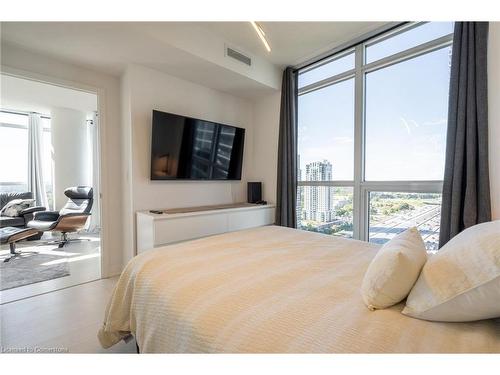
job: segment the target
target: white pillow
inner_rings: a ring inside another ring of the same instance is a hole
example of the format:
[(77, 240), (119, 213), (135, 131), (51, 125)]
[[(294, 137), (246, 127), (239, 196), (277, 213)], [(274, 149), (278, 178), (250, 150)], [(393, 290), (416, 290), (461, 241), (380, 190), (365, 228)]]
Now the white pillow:
[(362, 296), (365, 303), (370, 310), (381, 309), (394, 305), (406, 298), (417, 279), (421, 270), (427, 259), (427, 255), (424, 243), (417, 229), (413, 227), (398, 235), (385, 244), (379, 251), (369, 266), (363, 280), (361, 290)]
[(423, 268), (419, 278), (407, 299), (403, 314), (424, 320), (453, 322), (472, 321), (491, 318), (500, 317), (500, 220), (476, 225), (465, 230), (453, 238), (439, 250), (437, 254), (431, 257)]
[(0, 216), (17, 217), (19, 216), (20, 211), (21, 211), (30, 207), (34, 204), (35, 199), (15, 199), (6, 203), (4, 207), (2, 208), (0, 212)]

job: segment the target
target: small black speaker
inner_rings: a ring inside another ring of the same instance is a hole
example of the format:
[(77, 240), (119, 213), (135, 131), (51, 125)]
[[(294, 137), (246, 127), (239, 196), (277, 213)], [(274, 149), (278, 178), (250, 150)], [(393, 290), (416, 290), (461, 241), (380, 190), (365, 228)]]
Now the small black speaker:
[(262, 183), (260, 182), (248, 182), (247, 189), (247, 199), (248, 203), (257, 203), (262, 201)]

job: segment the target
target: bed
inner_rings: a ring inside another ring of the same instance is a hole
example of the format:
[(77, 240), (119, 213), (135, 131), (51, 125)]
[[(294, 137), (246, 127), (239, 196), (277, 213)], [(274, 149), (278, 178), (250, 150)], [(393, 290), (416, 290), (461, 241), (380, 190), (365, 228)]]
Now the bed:
[(107, 308), (103, 325), (98, 334), (102, 346), (106, 348), (131, 335), (135, 337), (141, 352), (148, 353), (457, 353), (500, 353), (500, 319), (466, 323), (440, 323), (418, 320), (401, 314), (403, 303), (384, 310), (370, 311), (363, 304), (359, 291), (361, 282), (368, 265), (378, 249), (378, 245), (277, 226), (268, 226), (204, 238), (147, 251), (131, 260), (119, 279)]

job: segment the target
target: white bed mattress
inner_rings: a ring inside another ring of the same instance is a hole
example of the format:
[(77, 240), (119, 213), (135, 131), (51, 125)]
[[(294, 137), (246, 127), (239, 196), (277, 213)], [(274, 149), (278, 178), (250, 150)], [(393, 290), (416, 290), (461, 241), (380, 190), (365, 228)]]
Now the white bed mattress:
[(469, 323), (437, 323), (418, 320), (400, 314), (403, 304), (384, 310), (369, 311), (362, 302), (359, 291), (362, 278), (370, 261), (377, 251), (378, 245), (275, 226), (269, 226), (220, 235), (169, 246), (145, 252), (132, 260), (121, 275), (107, 309), (103, 326), (98, 335), (103, 347), (110, 347), (131, 333), (136, 337), (141, 352), (151, 353), (155, 352), (174, 353), (184, 352), (273, 353), (308, 353), (453, 352), (500, 352), (500, 319)]

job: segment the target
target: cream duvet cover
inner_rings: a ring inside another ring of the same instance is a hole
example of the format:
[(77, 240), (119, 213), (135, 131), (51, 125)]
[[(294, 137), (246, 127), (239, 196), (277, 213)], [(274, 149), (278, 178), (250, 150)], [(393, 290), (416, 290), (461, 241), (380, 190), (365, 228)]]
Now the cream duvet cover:
[(329, 353), (500, 352), (500, 319), (468, 323), (438, 323), (419, 320), (402, 315), (402, 303), (385, 310), (369, 311), (360, 297), (360, 285), (369, 263), (378, 249), (378, 245), (275, 226), (269, 226), (219, 235), (151, 250), (132, 259), (119, 279), (107, 309), (103, 326), (98, 334), (102, 347), (110, 347), (132, 333), (143, 353)]

